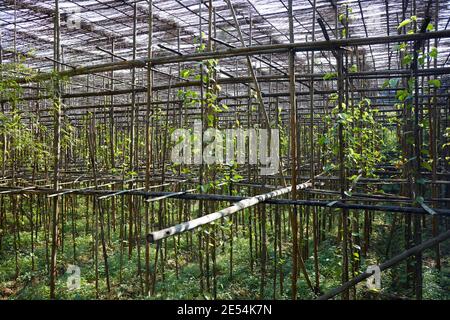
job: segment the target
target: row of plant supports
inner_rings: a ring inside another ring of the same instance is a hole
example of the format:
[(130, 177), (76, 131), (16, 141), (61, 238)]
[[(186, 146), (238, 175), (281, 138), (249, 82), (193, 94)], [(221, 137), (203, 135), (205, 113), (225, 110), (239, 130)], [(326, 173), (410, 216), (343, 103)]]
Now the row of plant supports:
[[(287, 3), (290, 44), (253, 45), (245, 41), (231, 0), (226, 0), (242, 46), (235, 49), (217, 39), (214, 8), (211, 0), (199, 3), (198, 52), (188, 55), (170, 47), (171, 55), (154, 57), (152, 0), (148, 5), (148, 49), (146, 59), (136, 59), (137, 3), (134, 8), (132, 61), (115, 56), (112, 40), (110, 63), (81, 67), (69, 67), (62, 59), (59, 2), (55, 0), (54, 25), (54, 69), (52, 73), (36, 73), (32, 70), (21, 70), (17, 59), (2, 91), (1, 108), (5, 117), (1, 140), (3, 144), (0, 229), (4, 230), (0, 240), (11, 231), (16, 255), (16, 278), (19, 274), (20, 237), (27, 232), (31, 234), (31, 252), (43, 232), (46, 249), (45, 265), (50, 276), (50, 298), (57, 297), (58, 256), (67, 241), (72, 241), (73, 263), (79, 262), (75, 238), (81, 231), (75, 221), (85, 219), (85, 234), (93, 234), (92, 252), (97, 297), (112, 291), (109, 266), (110, 251), (117, 249), (120, 255), (119, 280), (120, 284), (125, 259), (137, 255), (137, 271), (141, 295), (156, 295), (157, 282), (165, 282), (165, 269), (174, 268), (178, 277), (184, 251), (196, 252), (189, 260), (199, 263), (199, 289), (217, 299), (217, 255), (227, 248), (230, 259), (228, 277), (233, 278), (233, 241), (238, 237), (247, 238), (249, 245), (249, 268), (260, 275), (260, 298), (265, 298), (271, 275), (274, 299), (283, 295), (284, 275), (280, 260), (291, 258), (291, 299), (298, 299), (299, 282), (305, 282), (312, 297), (329, 297), (342, 292), (342, 299), (357, 298), (356, 284), (368, 277), (367, 273), (360, 274), (360, 258), (370, 251), (372, 224), (378, 212), (394, 213), (390, 227), (390, 242), (397, 229), (403, 224), (406, 247), (405, 252), (382, 265), (382, 271), (405, 258), (409, 284), (413, 284), (416, 299), (422, 299), (422, 250), (434, 248), (436, 269), (441, 267), (439, 243), (448, 239), (449, 166), (447, 146), (450, 108), (446, 83), (438, 77), (448, 73), (448, 68), (437, 66), (435, 54), (439, 39), (450, 37), (450, 30), (428, 30), (431, 21), (437, 21), (439, 4), (428, 0), (425, 16), (410, 20), (405, 6), (398, 34), (379, 37), (351, 38), (348, 6), (335, 7), (335, 30), (327, 30), (321, 18), (316, 19), (316, 0), (311, 1), (314, 13), (313, 36), (317, 25), (322, 28), (326, 41), (318, 41), (313, 37), (302, 43), (294, 42), (294, 17), (291, 0)], [(202, 119), (204, 128), (249, 128), (256, 124), (263, 128), (281, 128), (281, 168), (276, 176), (259, 176), (257, 167), (251, 164), (241, 168), (202, 164), (198, 166), (176, 165), (170, 162), (170, 129), (191, 125), (194, 119)], [(334, 237), (340, 247), (343, 288), (323, 296), (319, 264), (320, 246), (329, 237)], [(378, 44), (398, 45), (389, 58), (389, 67), (397, 58), (399, 69), (372, 70), (364, 48)], [(396, 164), (383, 162), (379, 141), (391, 134), (401, 147)], [(233, 59), (247, 64), (248, 76), (221, 76), (220, 60)], [(334, 61), (335, 72), (317, 73), (315, 60), (319, 53)], [(373, 193), (380, 184), (400, 185), (399, 195)], [(270, 75), (258, 75), (252, 63), (258, 59), (270, 69)], [(278, 68), (271, 60), (278, 55), (287, 57), (287, 70)], [(422, 244), (422, 232), (431, 222), (433, 239)], [(71, 92), (78, 84), (70, 79), (86, 82), (85, 92)], [(116, 77), (119, 70), (130, 70), (129, 82)], [(311, 257), (312, 252), (314, 278), (304, 264)], [(306, 53), (307, 63), (301, 66), (297, 53)], [(155, 74), (166, 83), (155, 86)], [(180, 234), (201, 226), (200, 232)], [(159, 66), (167, 66), (168, 72), (157, 71)], [(120, 241), (115, 244), (113, 235), (118, 232)], [(272, 199), (282, 195), (289, 195), (289, 199)], [(67, 224), (71, 224), (71, 235), (66, 234)], [(387, 79), (381, 88), (379, 79)], [(390, 257), (390, 243), (385, 256)], [(176, 266), (168, 265), (172, 257)], [(413, 5), (411, 16), (417, 16)]]

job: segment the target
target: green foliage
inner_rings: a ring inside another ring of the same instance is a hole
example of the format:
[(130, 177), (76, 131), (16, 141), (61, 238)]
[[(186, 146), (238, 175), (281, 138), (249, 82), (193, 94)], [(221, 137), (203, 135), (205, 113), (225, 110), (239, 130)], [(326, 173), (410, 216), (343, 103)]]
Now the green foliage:
[(408, 18), (404, 20), (397, 26), (397, 29), (400, 29), (410, 24), (411, 24), (411, 23), (413, 20), (409, 18)]
[(330, 73), (326, 73), (323, 77), (324, 80), (329, 80), (337, 78), (337, 73), (335, 72), (328, 72)]
[(428, 81), (429, 85), (434, 87), (436, 88), (440, 88), (441, 86), (441, 81), (438, 79), (433, 79)]
[(382, 87), (385, 88), (393, 88), (391, 89), (397, 88), (398, 85), (400, 80), (399, 78), (391, 78), (393, 79), (389, 79), (384, 82)]
[(438, 53), (438, 51), (436, 47), (432, 47), (429, 53), (429, 56), (434, 59), (437, 59)]
[[(442, 150), (450, 148), (450, 127), (447, 127), (445, 130), (444, 137), (446, 138), (446, 142), (442, 145)], [(446, 156), (445, 158), (445, 162), (446, 160), (449, 165), (450, 163), (450, 156)]]

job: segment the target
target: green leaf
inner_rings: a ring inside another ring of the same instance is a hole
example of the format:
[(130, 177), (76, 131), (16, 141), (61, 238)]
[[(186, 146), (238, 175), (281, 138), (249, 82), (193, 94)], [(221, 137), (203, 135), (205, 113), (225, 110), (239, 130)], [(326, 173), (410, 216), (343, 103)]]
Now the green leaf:
[(421, 167), (427, 170), (432, 171), (432, 167), (430, 163), (426, 162), (422, 162), (421, 165)]
[(238, 174), (234, 174), (232, 179), (230, 179), (234, 182), (237, 182), (243, 179), (243, 176), (242, 176)]
[(390, 79), (388, 83), (389, 83), (389, 87), (392, 88), (396, 88), (398, 85), (400, 79), (398, 78), (394, 78)]
[(397, 50), (404, 51), (407, 49), (407, 44), (405, 42), (401, 42), (403, 43), (399, 44)]
[(201, 185), (201, 191), (205, 193), (207, 192), (209, 188), (209, 184), (203, 184), (205, 185)]
[(322, 146), (327, 144), (327, 139), (325, 135), (321, 136), (320, 136), (318, 140), (318, 144)]
[(208, 114), (207, 117), (208, 121), (208, 125), (211, 126), (213, 125), (215, 117), (213, 114)]
[(411, 63), (412, 61), (412, 56), (409, 54), (408, 54), (404, 56), (402, 62), (403, 60), (404, 65), (405, 63), (406, 65)]
[(406, 19), (399, 24), (397, 28), (397, 29), (401, 29), (401, 28), (406, 26), (410, 24), (412, 21), (412, 20), (408, 18), (409, 19)]
[(396, 94), (396, 98), (401, 101), (405, 101), (409, 96), (409, 94), (408, 90), (404, 89), (406, 90), (398, 90)]
[(441, 86), (441, 81), (438, 79), (432, 79), (434, 80), (430, 80), (428, 81), (429, 85), (430, 85), (436, 88), (440, 88)]
[(436, 59), (438, 54), (438, 51), (436, 47), (432, 47), (429, 53), (429, 56), (432, 58)]
[(180, 74), (182, 78), (187, 79), (189, 76), (191, 72), (191, 70), (187, 69), (183, 70), (182, 70)]
[(333, 79), (337, 77), (337, 73), (335, 72), (328, 72), (330, 73), (326, 73), (323, 77), (324, 80), (329, 80)]
[(421, 55), (418, 59), (418, 63), (421, 65), (424, 65), (426, 57), (425, 55)]

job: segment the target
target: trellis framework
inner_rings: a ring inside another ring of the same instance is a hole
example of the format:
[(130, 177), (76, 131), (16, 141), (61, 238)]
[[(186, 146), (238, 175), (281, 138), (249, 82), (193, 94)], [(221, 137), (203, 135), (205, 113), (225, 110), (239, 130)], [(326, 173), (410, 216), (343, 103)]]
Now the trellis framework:
[[(49, 159), (40, 159), (26, 148), (15, 150), (14, 136), (3, 133), (2, 186), (2, 228), (20, 238), (21, 229), (12, 225), (10, 217), (17, 222), (30, 209), (31, 230), (48, 227), (51, 246), (49, 261), (51, 297), (55, 297), (57, 254), (65, 240), (64, 224), (83, 198), (90, 214), (86, 216), (95, 240), (96, 293), (100, 296), (98, 266), (103, 262), (107, 291), (111, 291), (108, 267), (108, 251), (113, 233), (120, 232), (120, 255), (138, 256), (137, 268), (142, 292), (154, 294), (158, 278), (163, 276), (170, 250), (174, 251), (177, 275), (180, 267), (177, 258), (181, 237), (192, 246), (197, 246), (200, 288), (217, 296), (216, 257), (219, 237), (229, 246), (232, 262), (233, 236), (249, 237), (251, 270), (258, 266), (261, 279), (260, 297), (264, 297), (270, 268), (275, 288), (282, 290), (283, 277), (276, 261), (284, 253), (281, 243), (292, 241), (292, 298), (296, 300), (298, 277), (309, 285), (314, 296), (320, 295), (319, 245), (324, 239), (327, 226), (339, 225), (336, 238), (342, 248), (342, 282), (346, 283), (360, 265), (352, 258), (353, 244), (362, 248), (356, 253), (367, 254), (374, 212), (394, 212), (391, 233), (404, 220), (406, 249), (420, 245), (429, 214), (434, 236), (447, 229), (449, 191), (449, 170), (447, 141), (448, 115), (449, 9), (447, 1), (240, 1), (29, 1), (7, 0), (1, 4), (2, 65), (13, 64), (25, 57), (26, 71), (15, 69), (2, 73), (2, 77), (12, 77), (24, 90), (18, 102), (2, 93), (2, 113), (20, 112), (22, 121), (36, 134), (33, 141), (42, 143)], [(174, 166), (170, 161), (170, 128), (191, 127), (194, 120), (207, 118), (211, 114), (206, 95), (217, 90), (218, 100), (228, 106), (215, 116), (214, 126), (221, 128), (237, 126), (248, 128), (253, 126), (286, 128), (286, 152), (281, 154), (282, 170), (276, 176), (260, 176), (255, 166), (242, 166), (235, 173), (229, 168), (201, 166)], [(331, 111), (336, 106), (339, 114), (365, 98), (371, 99), (368, 108), (379, 109), (375, 121), (397, 133), (404, 163), (396, 167), (388, 162), (376, 164), (376, 177), (363, 177), (358, 170), (345, 168), (344, 122), (338, 124), (336, 140), (338, 167), (324, 172), (326, 154), (320, 140), (331, 127), (324, 118), (337, 116)], [(416, 298), (422, 295), (422, 256), (417, 251), (414, 265), (407, 259), (407, 271), (413, 275)], [(218, 58), (219, 66), (211, 78), (222, 88), (210, 89), (211, 80), (203, 82), (203, 62)], [(400, 185), (398, 194), (374, 194), (374, 185)], [(310, 279), (305, 263), (309, 256), (309, 237), (313, 241), (314, 279)], [(205, 226), (207, 233), (179, 235), (181, 230), (190, 230), (194, 223)], [(226, 215), (232, 223), (227, 236), (212, 222), (213, 218), (223, 225)], [(182, 92), (196, 92), (200, 97), (197, 104), (187, 104)], [(405, 63), (406, 52), (398, 47), (403, 43), (410, 45), (412, 63)], [(398, 93), (411, 87), (410, 97), (400, 103)], [(227, 174), (240, 176), (239, 182), (220, 180)], [(437, 268), (440, 264), (440, 248), (433, 242)], [(275, 264), (268, 262), (268, 245), (273, 247)], [(343, 298), (356, 297), (356, 289), (343, 291)], [(201, 77), (185, 79), (185, 69), (197, 73)], [(427, 54), (420, 66), (418, 49)], [(398, 28), (402, 22), (412, 18), (411, 24)], [(250, 198), (243, 199), (232, 195), (237, 192)], [(271, 199), (286, 194), (290, 199)], [(358, 176), (351, 186), (348, 177)], [(438, 239), (444, 241), (449, 237), (448, 232)], [(230, 208), (226, 203), (241, 201)], [(201, 53), (194, 51), (204, 43)], [(435, 30), (426, 30), (430, 22)], [(439, 53), (432, 59), (433, 48)], [(275, 238), (269, 244), (268, 234)]]

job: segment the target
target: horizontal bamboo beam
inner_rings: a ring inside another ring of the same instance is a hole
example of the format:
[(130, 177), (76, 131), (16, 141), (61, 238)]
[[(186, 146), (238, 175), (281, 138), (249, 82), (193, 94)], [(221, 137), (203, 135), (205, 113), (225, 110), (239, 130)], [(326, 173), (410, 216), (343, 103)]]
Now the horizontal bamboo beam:
[(250, 47), (229, 49), (223, 51), (207, 52), (188, 55), (181, 57), (176, 56), (160, 57), (152, 59), (150, 63), (154, 65), (193, 61), (199, 61), (208, 59), (223, 58), (239, 56), (243, 56), (260, 54), (279, 53), (285, 53), (291, 50), (297, 51), (331, 51), (345, 47), (360, 46), (376, 44), (383, 44), (395, 42), (405, 42), (423, 40), (442, 38), (450, 37), (450, 30), (439, 31), (426, 33), (410, 34), (378, 37), (356, 38), (340, 39), (325, 41), (290, 43), (263, 45)]
[[(142, 68), (148, 65), (158, 65), (183, 62), (198, 61), (211, 59), (255, 55), (273, 53), (285, 53), (291, 50), (298, 51), (329, 51), (338, 49), (343, 47), (360, 46), (376, 44), (381, 44), (397, 42), (404, 42), (433, 39), (444, 38), (450, 37), (450, 30), (432, 32), (389, 36), (360, 38), (340, 39), (325, 41), (274, 44), (237, 48), (232, 48), (222, 51), (206, 52), (180, 56), (176, 55), (164, 57), (159, 57), (151, 59), (139, 59), (124, 61), (120, 61), (90, 66), (78, 67), (74, 69), (62, 71), (55, 75), (63, 77), (71, 77), (81, 75), (112, 71), (123, 70), (134, 68)], [(51, 73), (40, 73), (35, 75), (14, 79), (18, 83), (26, 83), (51, 79), (54, 75)]]
[[(134, 89), (123, 89), (72, 93), (61, 94), (62, 99), (95, 97), (100, 96), (111, 96), (131, 94), (132, 92), (139, 93), (146, 93), (146, 87), (141, 87)], [(397, 90), (402, 88), (389, 89), (385, 88), (373, 88), (369, 89), (359, 88), (355, 88), (352, 92), (369, 92), (392, 91)], [(51, 95), (42, 95), (40, 96), (29, 96), (19, 99), (22, 101), (31, 101), (51, 99)], [(276, 92), (272, 93), (262, 93), (262, 98), (279, 97), (289, 97), (289, 92)], [(252, 97), (247, 94), (241, 94), (243, 95), (231, 96), (219, 96), (217, 100), (240, 99), (247, 99)], [(430, 98), (435, 97), (444, 98), (448, 98), (448, 93), (430, 94), (423, 94), (419, 93), (419, 98)], [(201, 84), (192, 82), (190, 84), (184, 83), (178, 83), (171, 86), (172, 90), (174, 88), (193, 87)], [(319, 96), (322, 95), (326, 95), (336, 93), (336, 90), (315, 90), (315, 95)], [(375, 100), (388, 99), (394, 99), (396, 95), (384, 95), (386, 96), (371, 97), (367, 97)], [(297, 91), (295, 96), (308, 96), (310, 95), (309, 91)], [(167, 85), (162, 85), (154, 88), (154, 91), (167, 90), (169, 86)], [(168, 101), (160, 102), (154, 101), (152, 105), (167, 103)], [(169, 101), (171, 103), (182, 103), (181, 99), (180, 100)], [(0, 103), (8, 102), (10, 100), (2, 99)]]
[[(43, 194), (52, 194), (56, 193), (80, 195), (97, 195), (101, 200), (113, 196), (128, 194), (129, 195), (142, 196), (146, 198), (157, 197), (164, 197), (168, 195), (172, 198), (183, 200), (188, 200), (197, 201), (201, 200), (206, 201), (215, 201), (236, 202), (248, 199), (248, 197), (235, 196), (212, 194), (198, 194), (183, 192), (178, 193), (159, 191), (148, 192), (141, 189), (111, 190), (96, 190), (83, 188), (77, 189), (65, 189), (57, 191), (39, 186), (23, 188), (13, 188), (5, 186), (0, 186), (0, 190), (6, 191), (10, 194), (20, 194), (24, 193)], [(282, 199), (268, 199), (263, 202), (273, 205), (287, 205), (310, 206), (322, 207), (345, 208), (355, 210), (367, 210), (385, 212), (409, 214), (430, 214), (422, 208), (417, 207), (397, 206), (356, 204), (344, 203), (337, 201), (326, 201), (300, 200)], [(450, 210), (433, 208), (437, 215), (446, 216), (450, 216)], [(359, 202), (364, 201), (373, 201), (373, 199), (357, 199)], [(164, 186), (165, 184), (154, 186), (155, 188)], [(135, 179), (136, 183), (142, 179)], [(72, 181), (65, 183), (67, 184), (74, 183)], [(258, 187), (265, 188), (264, 184)], [(173, 183), (178, 183), (181, 181), (173, 181)], [(348, 202), (353, 199), (347, 199)]]
[[(148, 242), (153, 243), (159, 240), (181, 233), (188, 231), (230, 215), (246, 208), (248, 208), (272, 198), (291, 192), (292, 186), (283, 188), (267, 193), (244, 199), (236, 203), (231, 206), (210, 214), (167, 228), (157, 231), (149, 233), (147, 237)], [(311, 182), (308, 181), (296, 186), (296, 190), (301, 190), (311, 186)]]
[[(409, 257), (420, 253), (426, 249), (430, 248), (434, 246), (439, 243), (449, 239), (450, 237), (450, 229), (436, 237), (428, 240), (422, 243), (407, 250), (400, 254), (385, 262), (379, 266), (381, 271), (383, 271), (395, 265)], [(332, 290), (329, 292), (317, 298), (317, 300), (327, 300), (352, 287), (366, 279), (370, 277), (373, 273), (364, 272), (360, 275), (345, 283), (341, 286)]]

